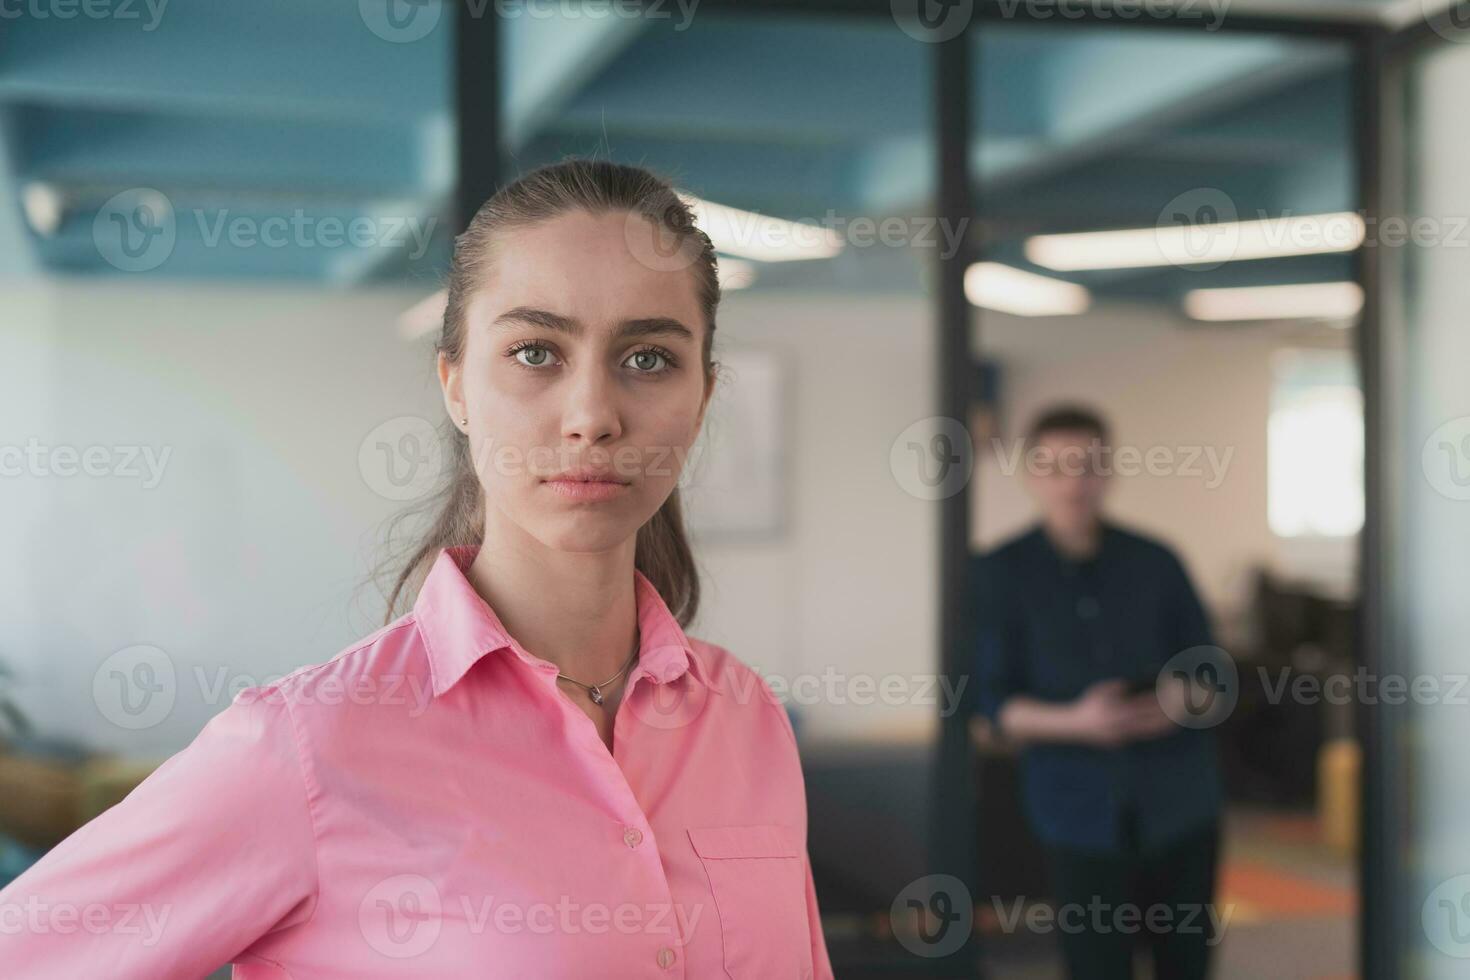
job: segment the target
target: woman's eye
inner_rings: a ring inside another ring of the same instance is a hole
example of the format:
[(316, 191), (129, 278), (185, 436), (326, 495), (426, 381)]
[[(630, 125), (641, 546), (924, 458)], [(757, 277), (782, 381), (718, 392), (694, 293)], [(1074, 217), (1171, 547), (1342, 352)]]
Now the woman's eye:
[(653, 373), (661, 370), (660, 362), (667, 362), (667, 358), (656, 350), (643, 350), (634, 353), (628, 360), (640, 371)]
[(529, 367), (540, 367), (548, 363), (551, 355), (547, 348), (537, 345), (530, 345), (516, 349), (512, 355), (521, 363)]

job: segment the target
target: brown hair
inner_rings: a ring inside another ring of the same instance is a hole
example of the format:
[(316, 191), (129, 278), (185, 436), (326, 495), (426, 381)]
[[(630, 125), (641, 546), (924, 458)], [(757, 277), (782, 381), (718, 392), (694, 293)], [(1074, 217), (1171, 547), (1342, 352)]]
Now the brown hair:
[[(480, 207), (466, 229), (456, 239), (447, 284), (447, 301), (441, 333), (434, 348), (457, 364), (465, 349), (465, 310), (469, 297), (490, 276), (494, 249), (504, 232), (579, 210), (597, 214), (623, 211), (643, 216), (666, 244), (671, 237), (681, 266), (687, 264), (694, 276), (706, 327), (701, 358), (707, 376), (717, 372), (711, 353), (720, 293), (714, 248), (706, 234), (695, 226), (693, 213), (668, 181), (643, 168), (589, 159), (571, 158), (533, 170), (501, 189)], [(381, 581), (384, 569), (401, 565), (388, 596), (384, 624), (398, 616), (400, 604), (409, 606), (443, 547), (481, 544), (484, 533), (484, 494), (472, 461), (467, 435), (447, 419), (440, 426), (446, 456), (445, 479), (438, 491), (419, 505), (395, 516), (387, 529), (390, 542), (401, 522), (425, 512), (433, 514), (428, 526), (404, 552), (385, 559), (373, 576)], [(634, 565), (649, 578), (682, 626), (688, 626), (697, 611), (700, 590), (698, 574), (685, 532), (679, 490), (675, 488), (657, 512), (637, 532)]]
[(1100, 413), (1089, 406), (1078, 403), (1062, 403), (1049, 406), (1042, 410), (1032, 422), (1025, 437), (1024, 444), (1030, 446), (1049, 433), (1060, 431), (1087, 433), (1103, 445), (1108, 445), (1110, 437), (1109, 427)]

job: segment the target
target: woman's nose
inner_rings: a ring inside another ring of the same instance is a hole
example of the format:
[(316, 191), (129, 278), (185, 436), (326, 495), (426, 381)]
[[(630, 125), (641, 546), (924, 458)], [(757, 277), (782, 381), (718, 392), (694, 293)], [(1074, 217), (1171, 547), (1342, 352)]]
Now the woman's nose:
[(566, 388), (566, 401), (562, 408), (562, 437), (569, 440), (574, 439), (593, 444), (617, 437), (621, 431), (616, 382), (603, 369), (590, 367), (575, 376)]

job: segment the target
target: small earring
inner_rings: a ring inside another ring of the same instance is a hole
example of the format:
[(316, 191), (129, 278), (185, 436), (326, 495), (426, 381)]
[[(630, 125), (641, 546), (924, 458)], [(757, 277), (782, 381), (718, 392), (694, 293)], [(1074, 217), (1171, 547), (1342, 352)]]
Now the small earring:
[(468, 423), (468, 418), (466, 417), (459, 420), (461, 421), (461, 425), (467, 425)]

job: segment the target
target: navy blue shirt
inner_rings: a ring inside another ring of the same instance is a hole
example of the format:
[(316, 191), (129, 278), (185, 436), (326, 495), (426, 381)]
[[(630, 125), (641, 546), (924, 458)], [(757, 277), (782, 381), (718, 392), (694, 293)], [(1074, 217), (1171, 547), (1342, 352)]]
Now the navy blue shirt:
[[(1104, 522), (1098, 551), (1086, 561), (1064, 558), (1039, 526), (972, 560), (977, 632), (971, 710), (987, 716), (994, 725), (1003, 702), (1015, 694), (1058, 703), (1076, 700), (1092, 683), (1108, 679), (1153, 680), (1170, 658), (1188, 648), (1213, 643), (1207, 617), (1182, 564), (1167, 546)], [(1177, 733), (1112, 749), (1053, 743), (1029, 745), (1022, 753), (1023, 802), (1030, 822), (1045, 844), (1113, 854), (1125, 848), (1123, 816), (1131, 813), (1137, 846), (1152, 851), (1217, 820), (1222, 798), (1215, 736), (1211, 729), (1181, 728)]]

